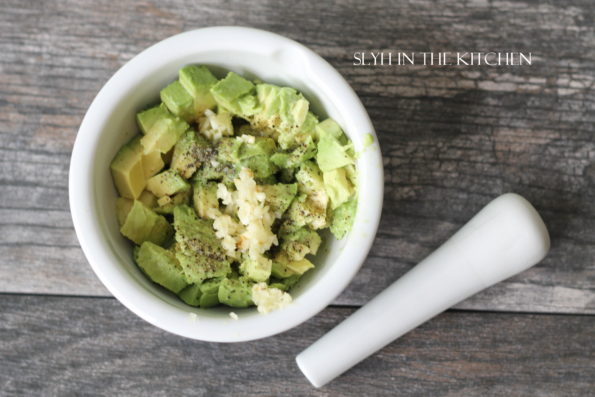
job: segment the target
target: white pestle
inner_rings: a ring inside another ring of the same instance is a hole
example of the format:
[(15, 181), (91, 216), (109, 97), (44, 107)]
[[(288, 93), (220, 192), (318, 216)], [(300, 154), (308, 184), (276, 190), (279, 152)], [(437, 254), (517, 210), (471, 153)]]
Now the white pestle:
[(447, 241), (415, 267), (344, 321), (297, 356), (296, 361), (301, 371), (315, 387), (321, 387), (359, 362), (401, 336), (452, 306), (486, 288), (525, 270), (541, 261), (549, 251), (550, 241), (547, 229), (540, 216), (529, 202), (517, 194), (509, 193), (494, 199)]

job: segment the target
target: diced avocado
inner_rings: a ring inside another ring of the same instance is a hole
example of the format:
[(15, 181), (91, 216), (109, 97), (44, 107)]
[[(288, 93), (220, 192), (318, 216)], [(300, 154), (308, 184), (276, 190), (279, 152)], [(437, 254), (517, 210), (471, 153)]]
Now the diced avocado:
[(355, 192), (355, 188), (348, 179), (346, 172), (346, 168), (343, 167), (328, 171), (323, 172), (323, 176), (324, 186), (331, 202), (331, 208), (335, 209), (350, 199)]
[(279, 146), (284, 149), (292, 149), (308, 143), (308, 140), (312, 140), (316, 137), (315, 128), (318, 123), (318, 119), (312, 112), (308, 112), (304, 121), (299, 129), (295, 129), (288, 133), (282, 134), (278, 137)]
[(302, 227), (307, 225), (316, 230), (324, 228), (328, 226), (327, 213), (326, 207), (320, 206), (318, 202), (315, 201), (311, 198), (304, 194), (299, 194), (292, 202), (284, 216), (288, 218), (292, 223), (294, 225), (298, 227)]
[(228, 306), (241, 308), (253, 305), (252, 296), (252, 283), (242, 278), (234, 279), (224, 278), (219, 286), (218, 297), (220, 303), (228, 305)]
[(152, 209), (157, 206), (157, 198), (150, 192), (146, 190), (144, 190), (138, 199), (140, 201), (147, 207)]
[(171, 113), (163, 103), (148, 109), (137, 113), (137, 122), (143, 134), (147, 134), (150, 129), (158, 120), (168, 118), (173, 118), (173, 115)]
[(147, 207), (139, 201), (135, 200), (120, 230), (123, 235), (139, 245), (146, 241), (150, 241), (158, 245), (163, 245), (171, 236), (173, 231), (171, 226), (163, 216), (159, 215)]
[(254, 172), (254, 177), (258, 179), (265, 179), (278, 171), (278, 167), (270, 162), (270, 158), (276, 149), (276, 145), (273, 139), (266, 137), (254, 137), (254, 143), (244, 142), (241, 146), (238, 154), (239, 166), (249, 168)]
[(230, 262), (222, 246), (220, 241), (216, 236), (212, 225), (212, 221), (198, 218), (194, 210), (190, 207), (186, 205), (179, 205), (174, 208), (174, 223), (176, 244), (176, 256), (181, 264), (188, 281), (194, 283), (199, 283), (206, 279), (216, 277), (222, 277), (226, 275), (230, 272)]
[(292, 232), (282, 235), (281, 249), (285, 251), (289, 259), (294, 260), (301, 260), (308, 254), (316, 255), (316, 254), (321, 243), (321, 239), (318, 233), (311, 229), (304, 227)]
[(302, 275), (295, 275), (280, 279), (272, 278), (271, 278), (269, 286), (271, 288), (277, 288), (283, 291), (288, 291), (300, 280), (301, 276)]
[(142, 244), (137, 252), (135, 259), (140, 268), (147, 274), (152, 281), (175, 293), (179, 292), (187, 285), (181, 267), (173, 253), (153, 243), (147, 241)]
[(178, 118), (168, 118), (159, 120), (148, 130), (147, 134), (142, 137), (141, 142), (144, 154), (148, 154), (154, 152), (166, 153), (170, 151), (188, 128), (188, 124), (184, 121)]
[(240, 168), (249, 168), (253, 173), (255, 178), (259, 180), (265, 179), (269, 177), (278, 171), (277, 167), (269, 161), (271, 159), (265, 155), (259, 155), (246, 158), (241, 160), (239, 164)]
[(295, 176), (298, 182), (300, 192), (313, 195), (322, 190), (324, 190), (324, 185), (321, 172), (319, 168), (314, 161), (305, 161), (300, 167)]
[(222, 281), (222, 278), (215, 278), (203, 282), (200, 286), (201, 291), (200, 304), (201, 308), (206, 308), (215, 306), (219, 304), (219, 300), (218, 295), (219, 287)]
[(279, 152), (272, 155), (270, 161), (281, 168), (293, 168), (297, 167), (304, 162), (313, 158), (316, 153), (316, 146), (311, 137), (307, 137), (305, 141), (297, 146), (293, 151), (286, 153)]
[(132, 207), (133, 203), (132, 199), (122, 197), (118, 197), (116, 201), (116, 212), (119, 225), (122, 226), (125, 222), (126, 218)]
[(338, 239), (342, 239), (351, 229), (354, 219), (357, 207), (357, 201), (356, 197), (351, 199), (334, 210), (332, 212), (330, 228), (331, 233)]
[(179, 71), (179, 82), (184, 88), (193, 98), (194, 115), (200, 115), (207, 109), (211, 109), (215, 107), (216, 103), (209, 89), (217, 82), (217, 78), (205, 66), (187, 65)]
[(233, 163), (238, 161), (240, 153), (241, 148), (244, 143), (241, 139), (230, 137), (223, 137), (219, 142), (217, 146), (217, 161), (222, 162)]
[(231, 163), (218, 161), (211, 161), (204, 163), (194, 175), (192, 179), (194, 181), (225, 181), (233, 183), (232, 181), (237, 177), (238, 170)]
[(349, 165), (344, 167), (347, 179), (349, 180), (354, 187), (357, 186), (357, 173), (356, 169), (354, 165)]
[(219, 203), (217, 197), (217, 183), (198, 180), (193, 183), (193, 201), (195, 210), (201, 218), (208, 219), (207, 215), (210, 209), (219, 210)]
[(325, 135), (329, 135), (335, 138), (340, 141), (344, 140), (345, 136), (341, 128), (337, 122), (330, 118), (328, 118), (323, 121), (317, 124), (315, 128), (316, 134), (318, 138)]
[(157, 197), (160, 198), (166, 195), (170, 196), (180, 192), (186, 191), (190, 189), (190, 184), (183, 179), (175, 170), (169, 169), (154, 176), (147, 181), (147, 189)]
[(241, 137), (231, 138), (225, 138), (221, 139), (217, 148), (218, 152), (217, 159), (218, 161), (236, 164), (238, 169), (244, 168), (248, 168), (253, 171), (255, 178), (260, 179), (266, 178), (277, 172), (279, 168), (270, 162), (270, 156), (275, 150), (275, 144), (273, 139), (266, 137), (253, 137), (254, 143), (245, 142)]
[(308, 195), (308, 198), (325, 212), (328, 204), (328, 196), (326, 193), (322, 175), (318, 167), (315, 162), (310, 160), (303, 163), (295, 175), (298, 182), (298, 189), (300, 193), (304, 193)]
[(160, 199), (168, 198), (167, 202), (164, 204), (154, 208), (154, 211), (160, 214), (173, 214), (173, 211), (176, 206), (184, 204), (188, 205), (190, 203), (190, 199), (192, 195), (191, 189), (184, 191), (180, 192), (172, 196), (164, 196)]
[(209, 109), (205, 110), (204, 116), (199, 118), (199, 130), (201, 134), (210, 140), (215, 142), (225, 136), (234, 136), (234, 129), (232, 121), (232, 114), (219, 106), (216, 113)]
[(177, 171), (184, 179), (189, 179), (203, 162), (210, 159), (214, 152), (209, 143), (206, 139), (192, 130), (188, 130), (180, 140), (175, 145), (171, 164), (171, 168)]
[(349, 145), (342, 145), (337, 137), (334, 136), (331, 129), (323, 130), (317, 130), (320, 134), (317, 147), (318, 151), (316, 158), (318, 165), (322, 171), (326, 172), (334, 169), (349, 165), (354, 163), (352, 149)]
[(191, 284), (186, 287), (177, 294), (183, 301), (189, 305), (197, 307), (200, 306), (200, 300), (202, 295), (201, 286), (200, 284)]
[(280, 251), (273, 259), (272, 268), (272, 276), (282, 279), (296, 275), (301, 275), (315, 266), (309, 260), (305, 259), (306, 258), (296, 261), (291, 260), (284, 251)]
[(143, 164), (143, 154), (142, 147), (140, 143), (140, 137), (137, 136), (131, 140), (120, 149), (112, 161), (110, 167), (113, 179), (120, 196), (132, 199), (137, 199), (145, 187), (146, 182)]
[[(266, 131), (275, 136), (292, 135), (297, 131), (299, 131), (307, 116), (309, 105), (308, 101), (299, 93), (295, 89), (287, 87), (281, 87), (269, 84), (258, 84), (256, 87), (256, 94), (258, 101), (258, 112), (254, 114), (250, 120), (252, 126), (257, 129)], [(279, 140), (283, 149), (290, 148), (291, 141), (286, 142)]]
[(143, 166), (145, 179), (149, 179), (161, 170), (165, 165), (160, 152), (156, 151), (148, 154), (143, 154)]
[(161, 207), (166, 206), (164, 205), (170, 204), (172, 200), (170, 196), (164, 196), (160, 198), (157, 201), (158, 206)]
[(161, 90), (160, 95), (162, 101), (173, 114), (189, 122), (195, 120), (197, 115), (194, 109), (194, 99), (186, 89), (182, 85), (179, 81), (176, 80)]
[[(263, 155), (267, 156), (271, 156), (276, 150), (276, 146), (275, 142), (272, 138), (268, 137), (262, 137), (253, 137), (255, 143), (244, 142), (241, 146), (238, 155), (238, 159), (241, 160), (251, 157)], [(241, 137), (236, 139), (242, 139)]]
[(262, 257), (256, 260), (249, 258), (245, 258), (240, 265), (240, 269), (241, 273), (251, 280), (258, 282), (262, 282), (267, 281), (271, 274), (272, 263), (270, 259)]
[(298, 189), (297, 184), (280, 184), (268, 185), (262, 185), (262, 189), (266, 196), (265, 203), (270, 209), (272, 211), (276, 218), (280, 218), (289, 207), (296, 195)]
[(253, 97), (255, 88), (254, 84), (233, 72), (229, 72), (225, 78), (219, 81), (213, 86), (211, 88), (211, 92), (216, 102), (221, 106), (233, 114), (243, 117), (246, 117), (247, 112), (251, 112), (250, 108), (255, 106), (255, 99), (243, 99), (246, 97)]

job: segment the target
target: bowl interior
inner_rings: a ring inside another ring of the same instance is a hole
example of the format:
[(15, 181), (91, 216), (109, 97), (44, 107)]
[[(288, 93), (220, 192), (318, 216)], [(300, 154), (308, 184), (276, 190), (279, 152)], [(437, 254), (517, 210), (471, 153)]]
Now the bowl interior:
[[(282, 42), (262, 43), (266, 51), (252, 43), (236, 44), (223, 50), (218, 46), (197, 45), (195, 49), (175, 50), (193, 41), (177, 42), (171, 38), (141, 53), (119, 71), (104, 87), (90, 108), (77, 137), (71, 168), (71, 202), (76, 229), (84, 251), (94, 270), (110, 291), (128, 307), (151, 323), (177, 334), (203, 340), (230, 341), (253, 339), (277, 333), (301, 322), (326, 306), (344, 288), (360, 266), (371, 244), (377, 226), (382, 200), (382, 166), (377, 146), (363, 150), (363, 138), (366, 133), (374, 133), (368, 117), (354, 93), (334, 69), (308, 50), (292, 41), (267, 33), (268, 37)], [(252, 79), (293, 87), (302, 92), (311, 103), (311, 109), (319, 118), (332, 117), (342, 126), (360, 154), (357, 161), (359, 186), (358, 211), (352, 232), (342, 240), (335, 240), (328, 232), (323, 235), (324, 243), (314, 261), (316, 268), (306, 274), (291, 292), (294, 302), (290, 307), (264, 316), (251, 309), (218, 308), (205, 310), (188, 306), (174, 295), (150, 282), (133, 263), (131, 244), (120, 234), (115, 212), (116, 193), (108, 167), (118, 149), (135, 134), (139, 133), (135, 118), (136, 113), (158, 102), (160, 90), (177, 77), (178, 70), (186, 64), (201, 64), (209, 66), (220, 77), (230, 70)], [(82, 215), (73, 200), (85, 199), (79, 193), (85, 177), (78, 173), (89, 166), (90, 198), (89, 213)], [(330, 72), (342, 85), (337, 98), (337, 83), (323, 77)], [(236, 321), (230, 320), (229, 311), (235, 311), (241, 318)], [(340, 98), (341, 90), (346, 90), (352, 97)], [(187, 314), (197, 313), (199, 321)], [(322, 81), (330, 83), (323, 87)]]

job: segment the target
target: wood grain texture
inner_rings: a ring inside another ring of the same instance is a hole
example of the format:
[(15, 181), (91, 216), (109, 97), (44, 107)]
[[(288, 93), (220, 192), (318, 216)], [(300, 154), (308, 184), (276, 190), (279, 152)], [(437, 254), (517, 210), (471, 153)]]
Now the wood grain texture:
[[(595, 65), (595, 12), (590, 1), (575, 0), (561, 4), (532, 1), (482, 1), (407, 2), (307, 1), (293, 2), (191, 1), (5, 1), (0, 3), (0, 227), (0, 291), (92, 295), (107, 295), (89, 268), (78, 246), (68, 212), (67, 181), (70, 151), (80, 122), (94, 95), (117, 69), (142, 49), (170, 35), (193, 28), (214, 25), (246, 25), (270, 30), (300, 41), (318, 52), (343, 74), (362, 99), (378, 131), (385, 162), (386, 182), (385, 205), (378, 237), (366, 264), (336, 304), (360, 305), (419, 262), (493, 197), (510, 190), (525, 195), (542, 213), (553, 237), (552, 252), (542, 264), (457, 306), (465, 309), (585, 313), (595, 313), (595, 93), (593, 89)], [(534, 65), (520, 68), (457, 67), (353, 67), (352, 52), (378, 49), (410, 51), (531, 51), (534, 55)]]
[(587, 396), (595, 387), (595, 347), (592, 342), (595, 324), (591, 317), (567, 315), (529, 315), (450, 312), (442, 315), (392, 344), (320, 390), (312, 388), (296, 366), (294, 356), (352, 312), (349, 308), (330, 308), (314, 319), (286, 333), (265, 340), (235, 344), (217, 344), (194, 341), (168, 334), (135, 317), (114, 299), (14, 296), (0, 296), (0, 392), (3, 396), (36, 395), (50, 396), (79, 395), (134, 396), (138, 395), (169, 396), (263, 396), (283, 395), (302, 396), (426, 396), (430, 395), (467, 396)]

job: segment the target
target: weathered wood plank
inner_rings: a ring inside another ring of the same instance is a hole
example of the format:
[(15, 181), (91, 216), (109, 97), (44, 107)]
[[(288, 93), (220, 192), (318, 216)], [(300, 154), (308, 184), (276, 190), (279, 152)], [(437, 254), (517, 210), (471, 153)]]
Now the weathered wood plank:
[[(542, 264), (457, 306), (472, 309), (595, 313), (595, 97), (593, 72), (595, 68), (595, 11), (589, 1), (577, 0), (561, 5), (532, 2), (445, 1), (439, 10), (433, 2), (402, 3), (341, 1), (327, 2), (303, 1), (280, 6), (269, 2), (205, 1), (186, 3), (172, 0), (136, 2), (20, 1), (11, 0), (0, 3), (0, 228), (4, 237), (0, 242), (0, 291), (95, 295), (107, 294), (87, 265), (77, 245), (68, 214), (67, 179), (69, 157), (78, 125), (94, 95), (117, 68), (145, 47), (169, 35), (200, 26), (239, 24), (272, 30), (303, 42), (324, 56), (345, 76), (362, 98), (379, 133), (386, 166), (386, 196), (382, 224), (372, 254), (348, 290), (335, 303), (360, 305), (405, 272), (444, 240), (494, 196), (510, 190), (524, 194), (542, 213), (552, 233), (553, 251)], [(352, 52), (373, 49), (413, 51), (453, 51), (522, 50), (534, 53), (534, 66), (521, 68), (353, 67)]]
[(592, 342), (595, 324), (591, 317), (566, 315), (529, 315), (449, 312), (440, 316), (387, 347), (320, 390), (311, 387), (295, 365), (294, 356), (351, 313), (352, 309), (329, 308), (309, 322), (278, 336), (259, 341), (235, 344), (216, 344), (193, 341), (168, 334), (139, 319), (113, 299), (5, 296), (0, 299), (0, 393), (4, 396), (29, 395), (59, 396), (66, 395), (217, 395), (249, 396), (258, 395), (335, 396), (433, 395), (498, 396), (505, 395), (586, 396), (595, 388), (595, 347)]

